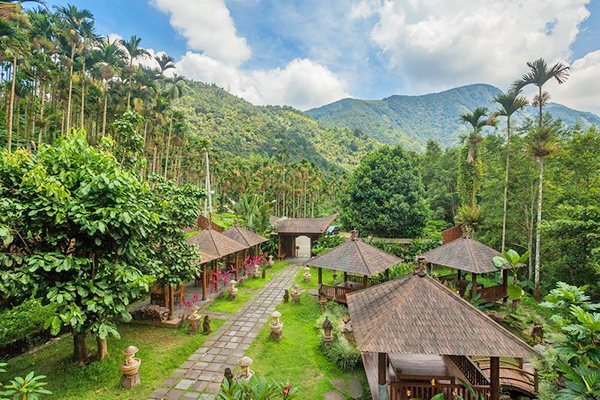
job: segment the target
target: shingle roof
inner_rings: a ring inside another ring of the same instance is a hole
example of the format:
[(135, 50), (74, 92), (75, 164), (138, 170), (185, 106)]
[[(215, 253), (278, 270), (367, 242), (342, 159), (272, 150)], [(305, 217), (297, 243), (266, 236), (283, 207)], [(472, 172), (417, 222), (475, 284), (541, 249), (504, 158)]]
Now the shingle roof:
[(251, 247), (268, 241), (268, 239), (249, 230), (244, 228), (240, 227), (236, 224), (223, 232), (224, 235), (244, 245)]
[(373, 276), (403, 261), (402, 260), (375, 247), (363, 242), (362, 240), (353, 238), (338, 246), (308, 261), (306, 265), (347, 272), (360, 275)]
[(213, 254), (208, 253), (201, 250), (199, 250), (197, 251), (200, 256), (200, 259), (197, 264), (201, 265), (209, 262), (219, 258), (219, 257)]
[(247, 249), (248, 247), (210, 228), (201, 231), (197, 234), (189, 238), (188, 241), (198, 245), (201, 251), (220, 257), (221, 257)]
[(275, 231), (278, 233), (307, 234), (323, 234), (331, 224), (337, 217), (337, 213), (327, 217), (317, 218), (298, 218), (280, 219), (275, 224)]
[(540, 357), (531, 347), (498, 324), (481, 311), (431, 277), (413, 274), (360, 291), (347, 294), (349, 310), (358, 347), (361, 351), (374, 352), (417, 354), (427, 354), (525, 358)]
[[(472, 238), (461, 237), (442, 245), (419, 256), (425, 258), (428, 262), (433, 264), (479, 274), (497, 271), (498, 269), (493, 262), (494, 256), (502, 256), (501, 253), (486, 245)], [(506, 264), (504, 268), (510, 268)]]

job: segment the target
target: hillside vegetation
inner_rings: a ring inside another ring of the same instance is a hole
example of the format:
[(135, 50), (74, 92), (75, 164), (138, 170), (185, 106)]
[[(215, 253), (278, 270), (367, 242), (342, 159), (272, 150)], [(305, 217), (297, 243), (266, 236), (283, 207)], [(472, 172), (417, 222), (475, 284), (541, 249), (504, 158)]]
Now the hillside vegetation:
[[(497, 109), (492, 100), (501, 90), (486, 84), (474, 84), (436, 93), (417, 96), (396, 95), (380, 100), (345, 99), (305, 112), (310, 116), (321, 122), (331, 125), (342, 126), (360, 130), (379, 142), (392, 145), (399, 144), (413, 150), (423, 150), (428, 140), (435, 139), (444, 147), (458, 144), (460, 135), (467, 133), (467, 129), (460, 121), (458, 116), (477, 107), (487, 107), (492, 110)], [(556, 103), (549, 103), (544, 110), (571, 126), (578, 122), (585, 128), (591, 125), (600, 125), (600, 117), (592, 113), (577, 111)], [(529, 107), (524, 114), (534, 116), (537, 111)]]

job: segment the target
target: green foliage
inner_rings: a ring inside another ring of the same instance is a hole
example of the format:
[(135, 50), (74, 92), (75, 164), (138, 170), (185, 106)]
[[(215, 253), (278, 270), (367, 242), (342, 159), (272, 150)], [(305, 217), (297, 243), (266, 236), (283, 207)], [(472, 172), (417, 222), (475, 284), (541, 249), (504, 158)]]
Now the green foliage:
[(253, 375), (247, 382), (243, 380), (242, 381), (232, 380), (231, 384), (225, 379), (221, 386), (221, 390), (217, 395), (217, 399), (222, 400), (277, 400), (275, 399), (290, 400), (295, 398), (299, 395), (297, 386), (288, 383), (284, 384), (276, 382), (269, 383), (266, 379), (257, 377), (257, 375)]
[(481, 157), (477, 157), (471, 162), (468, 161), (469, 145), (465, 145), (460, 148), (458, 163), (457, 189), (462, 205), (472, 205), (476, 202), (478, 193), (482, 185), (482, 162)]
[(344, 237), (338, 234), (332, 235), (323, 235), (313, 243), (313, 254), (319, 255), (339, 245), (343, 244), (345, 240)]
[(353, 173), (341, 201), (342, 211), (341, 217), (346, 228), (357, 229), (363, 234), (370, 234), (381, 237), (392, 237), (413, 238), (421, 235), (427, 223), (430, 214), (428, 205), (424, 197), (424, 191), (415, 159), (398, 146), (393, 148), (386, 146), (366, 155)]
[(362, 366), (362, 359), (360, 351), (353, 347), (343, 335), (337, 335), (329, 347), (323, 347), (324, 353), (329, 360), (336, 365), (343, 371), (353, 371)]
[(241, 217), (241, 225), (250, 230), (262, 234), (268, 231), (270, 225), (269, 218), (272, 213), (272, 205), (274, 202), (265, 201), (264, 196), (253, 194), (244, 194), (237, 202), (230, 199), (232, 204), (231, 208), (231, 212)]
[(0, 396), (11, 396), (12, 399), (17, 400), (36, 400), (40, 398), (40, 395), (50, 395), (53, 393), (43, 387), (48, 384), (42, 380), (47, 377), (43, 375), (35, 375), (34, 372), (30, 372), (25, 378), (17, 377), (11, 379), (9, 384), (4, 386), (0, 392)]
[(26, 300), (22, 303), (12, 308), (0, 311), (0, 346), (6, 346), (18, 340), (24, 339), (32, 342), (36, 339), (35, 335), (43, 330), (44, 322), (55, 314), (56, 304), (48, 304), (43, 306), (40, 300), (34, 298)]
[(529, 252), (525, 252), (523, 255), (519, 255), (515, 250), (510, 249), (502, 254), (504, 256), (495, 256), (493, 259), (493, 263), (497, 268), (501, 268), (507, 265), (510, 266), (513, 278), (513, 283), (507, 286), (507, 293), (510, 299), (514, 301), (523, 298), (524, 292), (518, 280), (518, 275), (520, 267), (524, 266), (529, 258)]

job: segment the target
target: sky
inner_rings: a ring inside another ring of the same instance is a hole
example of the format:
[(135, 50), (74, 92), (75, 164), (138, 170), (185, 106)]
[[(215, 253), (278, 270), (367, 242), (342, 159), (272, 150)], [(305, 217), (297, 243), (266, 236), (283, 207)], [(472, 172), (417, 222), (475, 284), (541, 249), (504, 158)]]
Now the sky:
[[(435, 92), (473, 83), (488, 83), (507, 91), (512, 82), (528, 71), (526, 63), (542, 57), (549, 63), (566, 62), (573, 68), (566, 84), (548, 83), (545, 87), (554, 101), (578, 110), (600, 113), (600, 0), (257, 0), (49, 0), (48, 5), (72, 4), (89, 10), (95, 15), (97, 32), (106, 36), (127, 38), (134, 35), (142, 38), (142, 45), (154, 54), (165, 52), (176, 59), (176, 73), (198, 81), (213, 83), (255, 104), (290, 105), (305, 111), (343, 98), (380, 99), (396, 94), (414, 95)], [(139, 62), (151, 66), (154, 61), (147, 59)]]

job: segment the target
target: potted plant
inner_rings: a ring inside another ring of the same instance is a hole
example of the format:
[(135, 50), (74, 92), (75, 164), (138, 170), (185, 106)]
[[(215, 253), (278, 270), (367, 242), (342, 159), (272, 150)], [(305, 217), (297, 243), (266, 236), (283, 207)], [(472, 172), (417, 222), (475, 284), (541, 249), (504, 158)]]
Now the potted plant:
[(497, 268), (501, 268), (508, 264), (512, 273), (513, 278), (512, 283), (507, 286), (507, 294), (512, 303), (512, 312), (514, 313), (518, 307), (524, 293), (521, 282), (519, 282), (517, 273), (519, 268), (523, 266), (527, 261), (530, 255), (529, 250), (522, 255), (520, 255), (514, 250), (511, 249), (504, 252), (502, 256), (495, 256), (492, 261)]

